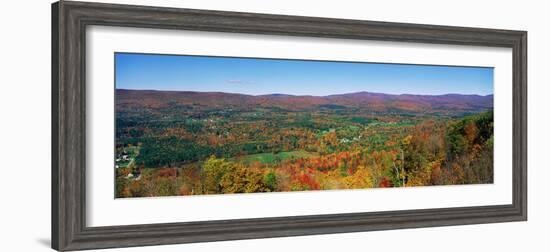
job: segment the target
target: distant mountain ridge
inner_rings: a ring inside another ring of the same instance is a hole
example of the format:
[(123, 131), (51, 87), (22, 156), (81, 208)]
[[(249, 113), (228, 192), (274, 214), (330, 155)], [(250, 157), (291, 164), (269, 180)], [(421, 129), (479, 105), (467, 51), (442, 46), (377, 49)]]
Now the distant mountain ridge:
[(464, 95), (460, 94), (426, 95), (403, 94), (399, 95), (367, 92), (360, 92), (322, 96), (292, 95), (278, 93), (263, 95), (253, 95), (217, 92), (171, 91), (138, 90), (116, 89), (117, 106), (159, 108), (177, 105), (194, 106), (200, 106), (206, 108), (218, 108), (231, 107), (236, 108), (271, 107), (277, 107), (288, 110), (300, 110), (316, 108), (327, 108), (327, 105), (336, 105), (336, 107), (345, 107), (366, 109), (379, 112), (390, 111), (417, 112), (474, 112), (488, 110), (493, 108), (493, 95)]

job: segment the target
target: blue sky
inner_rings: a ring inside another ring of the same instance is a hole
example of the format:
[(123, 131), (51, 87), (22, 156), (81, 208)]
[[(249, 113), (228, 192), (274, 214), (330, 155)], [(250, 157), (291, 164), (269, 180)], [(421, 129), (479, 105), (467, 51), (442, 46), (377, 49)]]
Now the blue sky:
[(487, 95), (493, 93), (493, 68), (391, 64), (293, 60), (242, 58), (190, 56), (120, 53), (115, 53), (116, 77), (116, 89), (166, 90), (179, 91), (225, 92), (257, 95), (278, 93), (296, 95), (313, 95), (318, 96), (366, 91), (393, 94), (413, 94), (436, 95), (453, 93)]

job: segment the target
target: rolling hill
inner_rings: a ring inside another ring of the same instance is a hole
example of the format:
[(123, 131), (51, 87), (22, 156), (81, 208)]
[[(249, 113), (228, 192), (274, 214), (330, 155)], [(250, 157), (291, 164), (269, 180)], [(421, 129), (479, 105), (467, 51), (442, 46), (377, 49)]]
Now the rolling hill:
[(177, 106), (186, 106), (196, 109), (214, 109), (231, 108), (245, 110), (249, 108), (277, 108), (294, 111), (317, 109), (332, 109), (353, 108), (364, 109), (375, 112), (404, 112), (413, 113), (436, 112), (461, 113), (485, 111), (493, 108), (493, 95), (482, 96), (478, 95), (447, 94), (443, 95), (415, 95), (409, 94), (395, 95), (379, 93), (361, 92), (323, 96), (308, 96), (283, 94), (251, 95), (217, 92), (164, 91), (144, 90), (134, 90), (116, 89), (116, 96), (117, 108), (125, 109), (134, 108), (147, 108), (156, 109)]

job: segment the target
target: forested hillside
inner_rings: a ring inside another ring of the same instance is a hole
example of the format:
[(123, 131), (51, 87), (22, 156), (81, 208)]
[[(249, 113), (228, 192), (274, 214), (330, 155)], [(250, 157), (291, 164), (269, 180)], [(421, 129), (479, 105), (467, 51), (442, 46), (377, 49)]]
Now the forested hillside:
[(117, 90), (116, 103), (117, 197), (130, 197), (231, 193), (293, 191), (462, 184), (493, 183), (493, 96), (459, 95), (426, 96), (412, 95), (391, 95), (362, 92), (358, 93), (326, 96), (296, 96), (277, 94), (257, 96), (220, 93), (143, 91), (136, 90)]

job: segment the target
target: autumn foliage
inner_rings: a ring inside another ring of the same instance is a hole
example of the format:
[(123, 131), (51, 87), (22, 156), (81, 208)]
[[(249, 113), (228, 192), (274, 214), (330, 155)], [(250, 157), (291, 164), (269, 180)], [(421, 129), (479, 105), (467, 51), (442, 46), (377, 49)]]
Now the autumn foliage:
[[(127, 107), (117, 120), (117, 157), (122, 165), (116, 171), (116, 183), (117, 197), (131, 197), (272, 192), (400, 187), (438, 185), (493, 183), (493, 114), (491, 110), (468, 115), (415, 113), (411, 114), (383, 112), (372, 113), (337, 105), (308, 110), (296, 111), (266, 106), (254, 109), (223, 110), (186, 104), (174, 104), (172, 110), (155, 100), (150, 100), (154, 102), (145, 109), (134, 105)], [(402, 102), (399, 106), (412, 106), (412, 103)], [(369, 117), (360, 117), (369, 113)]]

